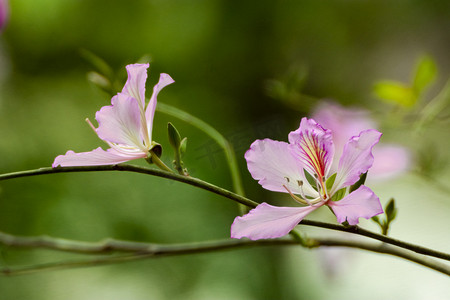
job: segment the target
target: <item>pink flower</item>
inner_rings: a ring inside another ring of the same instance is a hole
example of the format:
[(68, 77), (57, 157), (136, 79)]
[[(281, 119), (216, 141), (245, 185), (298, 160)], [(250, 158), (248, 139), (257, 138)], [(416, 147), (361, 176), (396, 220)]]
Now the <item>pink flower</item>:
[[(333, 140), (336, 147), (336, 154), (339, 156), (342, 152), (344, 145), (349, 138), (356, 135), (363, 130), (371, 128), (378, 128), (370, 116), (368, 111), (360, 109), (350, 108), (345, 108), (335, 103), (329, 102), (322, 102), (315, 110), (312, 117), (323, 126), (332, 130)], [(394, 144), (381, 144), (374, 149), (373, 154), (375, 161), (369, 173), (369, 178), (378, 180), (391, 178), (399, 175), (407, 171), (411, 163), (411, 156), (408, 150), (404, 147)], [(332, 166), (332, 170), (336, 170), (337, 166), (336, 160)]]
[(255, 141), (245, 155), (250, 173), (266, 190), (289, 193), (293, 199), (306, 206), (300, 207), (275, 207), (263, 202), (243, 217), (236, 217), (231, 228), (231, 238), (238, 238), (247, 237), (253, 240), (268, 238), (275, 238), (283, 236), (290, 232), (305, 216), (321, 206), (326, 205), (334, 212), (339, 223), (347, 222), (351, 225), (356, 225), (361, 217), (368, 219), (383, 212), (379, 199), (368, 187), (362, 185), (356, 190), (344, 197), (348, 187), (356, 183), (359, 179), (361, 174), (367, 172), (373, 163), (372, 148), (380, 139), (381, 133), (373, 129), (365, 130), (350, 138), (344, 147), (338, 163), (336, 171), (331, 172), (335, 150), (331, 131), (324, 128), (312, 119), (302, 118), (299, 129), (289, 134), (289, 143), (267, 139)]
[(108, 144), (110, 148), (105, 151), (100, 147), (90, 152), (76, 153), (72, 151), (68, 151), (65, 155), (61, 155), (55, 158), (52, 167), (63, 166), (109, 165), (120, 163), (139, 158), (146, 158), (150, 156), (150, 150), (157, 144), (152, 141), (152, 133), (153, 119), (157, 102), (157, 96), (161, 89), (175, 81), (167, 74), (161, 74), (159, 81), (153, 88), (153, 93), (146, 108), (145, 105), (145, 84), (147, 77), (147, 72), (148, 64), (135, 64), (126, 66), (128, 74), (128, 79), (122, 91), (112, 98), (111, 103), (113, 105), (103, 107), (96, 114), (96, 119), (99, 124), (98, 129), (93, 127), (100, 139), (104, 140)]
[(8, 21), (9, 15), (9, 9), (8, 0), (0, 0), (0, 33), (2, 30), (6, 25)]

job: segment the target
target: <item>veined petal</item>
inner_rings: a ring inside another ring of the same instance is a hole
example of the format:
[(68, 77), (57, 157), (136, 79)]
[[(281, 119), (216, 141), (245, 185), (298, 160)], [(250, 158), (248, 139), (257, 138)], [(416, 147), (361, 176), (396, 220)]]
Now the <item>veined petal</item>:
[(96, 119), (100, 125), (96, 130), (99, 137), (104, 140), (110, 142), (120, 144), (130, 145), (143, 150), (143, 144), (141, 134), (141, 125), (140, 112), (137, 100), (134, 98), (122, 93), (119, 93), (111, 99), (112, 106), (106, 106), (96, 113)]
[(290, 133), (289, 136), (290, 148), (302, 163), (305, 170), (312, 175), (317, 175), (319, 179), (324, 177), (327, 175), (332, 163), (334, 152), (334, 147), (332, 139), (332, 134), (330, 130), (325, 129), (312, 119), (302, 118), (299, 129)]
[(372, 166), (374, 159), (372, 153), (372, 149), (379, 141), (382, 134), (374, 129), (370, 129), (361, 132), (359, 136), (352, 137), (347, 143), (344, 148), (343, 153), (340, 159), (336, 178), (332, 193), (333, 193), (343, 187), (351, 185), (357, 182), (361, 174), (365, 173)]
[(134, 98), (138, 100), (141, 110), (144, 111), (145, 103), (145, 85), (147, 77), (147, 70), (150, 64), (132, 64), (126, 66), (128, 77), (124, 87), (122, 93)]
[(53, 168), (60, 166), (64, 167), (75, 166), (84, 166), (105, 165), (109, 165), (116, 164), (139, 158), (143, 158), (147, 156), (147, 154), (143, 152), (129, 153), (122, 153), (118, 152), (113, 149), (109, 149), (106, 151), (99, 147), (90, 152), (76, 153), (72, 151), (68, 151), (65, 155), (60, 155), (56, 157), (52, 165)]
[(394, 177), (398, 175), (407, 171), (411, 164), (411, 155), (409, 151), (404, 147), (396, 145), (391, 145), (381, 144), (373, 149), (374, 163), (370, 170), (369, 174), (369, 178), (374, 179), (385, 179)]
[(154, 87), (153, 89), (153, 93), (151, 97), (148, 105), (145, 112), (145, 115), (147, 122), (148, 133), (151, 141), (152, 132), (153, 120), (157, 102), (157, 96), (162, 89), (166, 86), (172, 83), (174, 83), (174, 81), (168, 74), (162, 73), (158, 82)]
[(241, 217), (236, 217), (231, 227), (231, 238), (239, 239), (243, 237), (249, 238), (253, 240), (282, 237), (287, 234), (308, 214), (320, 206), (294, 207), (278, 207), (272, 206), (266, 203), (262, 203), (245, 215)]
[(254, 179), (258, 180), (258, 183), (265, 189), (278, 192), (287, 192), (283, 185), (287, 187), (295, 194), (302, 194), (302, 192), (313, 197), (317, 197), (318, 193), (312, 188), (304, 177), (302, 166), (296, 157), (295, 158), (289, 149), (289, 144), (284, 142), (275, 141), (270, 139), (256, 140), (245, 154), (245, 158), (247, 162), (248, 169)]
[[(345, 145), (351, 137), (359, 135), (360, 132), (364, 130), (376, 128), (376, 124), (372, 119), (369, 111), (362, 109), (342, 106), (334, 102), (327, 101), (319, 103), (312, 115), (314, 120), (315, 120), (325, 128), (332, 130), (333, 141), (335, 148), (335, 157), (337, 158), (341, 157)], [(334, 158), (330, 172), (333, 173), (337, 172), (339, 160)], [(373, 174), (373, 168), (370, 173)]]
[(342, 223), (346, 221), (351, 225), (356, 225), (361, 217), (368, 219), (376, 215), (383, 213), (382, 207), (378, 197), (375, 195), (371, 189), (365, 186), (361, 186), (356, 190), (351, 193), (339, 201), (328, 201), (327, 205), (331, 207), (336, 216), (339, 223)]

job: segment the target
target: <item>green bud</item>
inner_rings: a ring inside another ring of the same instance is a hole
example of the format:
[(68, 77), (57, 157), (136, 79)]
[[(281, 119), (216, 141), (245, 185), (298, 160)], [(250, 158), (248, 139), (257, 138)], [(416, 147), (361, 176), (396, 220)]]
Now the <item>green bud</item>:
[(169, 122), (168, 125), (168, 135), (170, 144), (178, 151), (180, 149), (181, 141), (181, 137), (178, 131), (174, 126), (173, 124)]
[(187, 137), (186, 137), (181, 140), (180, 149), (180, 154), (182, 155), (186, 152), (187, 144)]
[(397, 209), (395, 206), (395, 202), (394, 198), (391, 198), (387, 205), (386, 204), (385, 211), (387, 220), (389, 223), (395, 219), (397, 214)]

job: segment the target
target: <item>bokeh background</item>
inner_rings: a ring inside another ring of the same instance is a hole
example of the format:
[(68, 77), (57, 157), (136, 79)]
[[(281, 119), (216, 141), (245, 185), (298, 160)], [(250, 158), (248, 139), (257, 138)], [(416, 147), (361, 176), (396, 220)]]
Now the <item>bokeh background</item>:
[[(420, 117), (421, 108), (439, 93), (450, 75), (450, 4), (448, 0), (362, 1), (343, 0), (323, 1), (241, 1), (211, 0), (205, 1), (145, 0), (117, 1), (95, 0), (11, 0), (9, 22), (0, 37), (0, 173), (50, 166), (54, 157), (69, 150), (88, 151), (102, 144), (83, 120), (87, 117), (93, 120), (96, 111), (110, 100), (109, 96), (87, 80), (86, 74), (93, 68), (83, 57), (81, 49), (90, 51), (107, 61), (117, 73), (118, 81), (125, 79), (124, 65), (146, 58), (151, 61), (148, 92), (162, 71), (169, 74), (177, 81), (160, 94), (159, 101), (174, 105), (206, 121), (230, 139), (236, 151), (247, 196), (259, 202), (290, 203), (288, 196), (263, 190), (248, 174), (243, 156), (252, 141), (258, 138), (287, 139), (287, 134), (324, 98), (370, 110), (384, 133), (383, 141), (400, 144), (410, 149), (412, 160), (409, 172), (388, 181), (371, 183), (383, 204), (394, 196), (400, 212), (391, 232), (392, 236), (444, 251), (450, 251), (448, 215), (450, 211), (448, 152), (450, 136), (447, 105), (424, 129), (414, 130), (413, 121)], [(179, 257), (169, 257), (110, 266), (67, 270), (16, 277), (0, 277), (0, 299), (331, 299), (448, 299), (450, 292), (448, 277), (403, 260), (359, 251), (309, 251), (298, 248), (254, 248)], [(106, 237), (149, 242), (172, 243), (228, 238), (230, 225), (239, 211), (235, 203), (190, 186), (137, 174), (92, 173), (48, 175), (0, 182), (0, 230), (19, 235), (47, 235), (95, 242)], [(170, 163), (172, 156), (166, 133), (167, 122), (171, 121), (188, 140), (188, 150), (184, 159), (192, 175), (230, 189), (231, 181), (223, 153), (206, 134), (179, 120), (160, 113), (155, 118), (154, 138), (164, 146), (163, 160)], [(435, 82), (414, 108), (379, 101), (373, 94), (373, 84), (383, 78), (409, 83), (418, 59), (425, 53), (433, 57), (439, 70)], [(83, 257), (40, 250), (20, 250), (1, 247), (0, 265), (13, 267)], [(325, 209), (309, 218), (336, 222)], [(337, 233), (301, 227), (311, 235), (331, 236)], [(376, 230), (375, 223), (363, 220), (362, 226)]]

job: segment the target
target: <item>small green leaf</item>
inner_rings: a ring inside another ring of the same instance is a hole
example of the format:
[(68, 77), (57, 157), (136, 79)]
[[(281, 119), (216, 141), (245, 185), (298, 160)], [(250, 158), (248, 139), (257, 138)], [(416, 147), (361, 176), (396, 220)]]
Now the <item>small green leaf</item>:
[(394, 198), (391, 198), (387, 205), (386, 204), (385, 210), (386, 218), (388, 223), (389, 223), (394, 220), (397, 214), (397, 209), (395, 206), (395, 202)]
[(415, 92), (419, 95), (429, 84), (433, 82), (437, 74), (437, 67), (435, 62), (431, 56), (426, 55), (421, 57), (416, 67), (415, 74), (413, 81), (413, 88)]
[(347, 188), (343, 188), (339, 190), (332, 196), (331, 200), (334, 201), (338, 201), (340, 200), (345, 196)]
[(173, 124), (169, 122), (168, 125), (168, 135), (170, 144), (177, 150), (175, 151), (179, 151), (181, 143), (181, 137), (178, 131), (174, 126)]
[(314, 188), (313, 189), (317, 190), (317, 183), (315, 178), (305, 170), (304, 171), (305, 177), (310, 185)]
[(381, 226), (380, 218), (377, 216), (375, 216), (370, 219)]
[(330, 191), (331, 190), (336, 178), (337, 173), (335, 173), (329, 177), (326, 181), (326, 185), (327, 191)]
[(398, 104), (405, 107), (411, 107), (415, 105), (417, 101), (417, 95), (412, 88), (402, 83), (393, 81), (380, 81), (375, 84), (374, 89), (375, 94), (381, 99), (386, 102)]
[(349, 192), (350, 193), (354, 191), (360, 187), (360, 186), (364, 184), (367, 177), (367, 173), (367, 172), (360, 175), (360, 179), (354, 184), (350, 187)]

